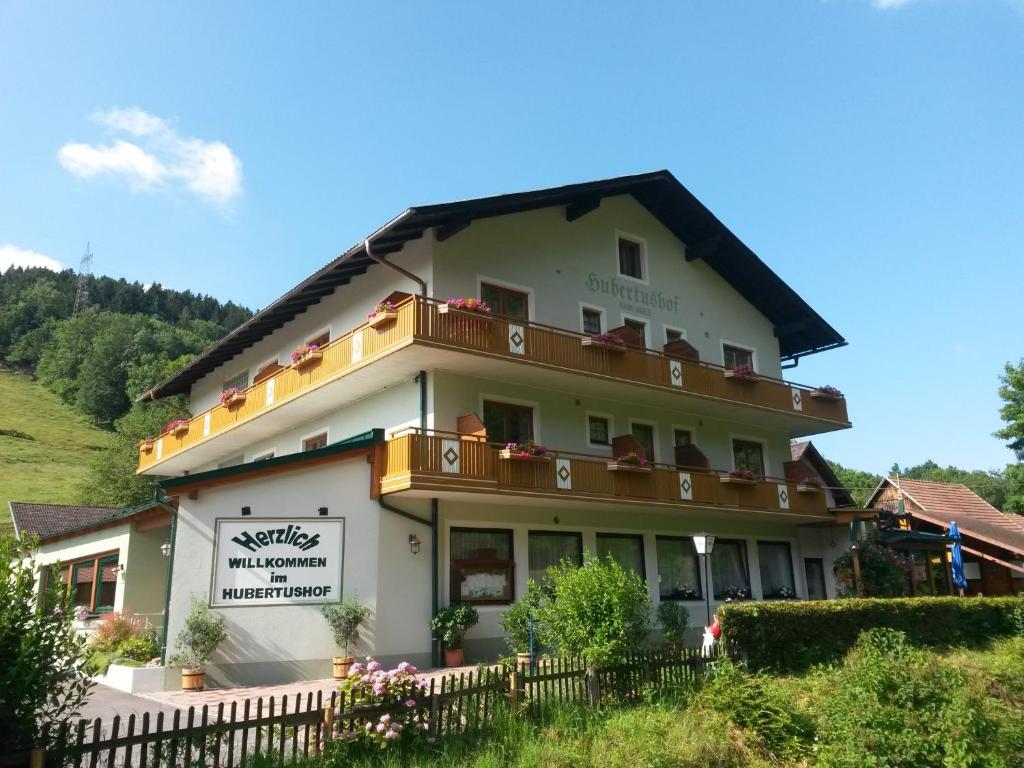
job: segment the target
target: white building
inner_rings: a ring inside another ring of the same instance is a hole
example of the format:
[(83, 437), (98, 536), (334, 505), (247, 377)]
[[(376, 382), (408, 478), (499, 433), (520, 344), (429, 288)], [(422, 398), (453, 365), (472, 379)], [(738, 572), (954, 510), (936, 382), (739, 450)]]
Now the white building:
[[(207, 602), (227, 618), (229, 638), (209, 670), (213, 682), (267, 682), (326, 675), (335, 649), (318, 609), (323, 601), (354, 594), (373, 609), (359, 653), (429, 665), (433, 653), (428, 621), (436, 607), (462, 600), (478, 605), (482, 621), (466, 638), (468, 659), (493, 657), (505, 650), (498, 616), (545, 567), (586, 550), (614, 556), (646, 577), (652, 601), (683, 600), (696, 627), (729, 594), (745, 593), (755, 600), (833, 596), (832, 560), (847, 544), (834, 508), (850, 499), (834, 494), (817, 463), (791, 453), (792, 439), (849, 427), (845, 398), (835, 392), (792, 384), (780, 378), (800, 357), (844, 345), (844, 339), (674, 178), (664, 171), (525, 193), (411, 208), (302, 282), (150, 392), (147, 397), (188, 394), (194, 415), (186, 426), (140, 445), (140, 473), (170, 476), (163, 488), (178, 504), (171, 540), (170, 638), (180, 629), (193, 597)], [(700, 531), (718, 537), (706, 577), (689, 538)], [(532, 440), (548, 448), (543, 458), (502, 458), (502, 446)], [(490, 315), (448, 306), (451, 298), (481, 298), (494, 309)], [(318, 348), (293, 365), (292, 352), (307, 343)], [(395, 310), (367, 318), (387, 298)], [(646, 464), (615, 461), (632, 452)]]

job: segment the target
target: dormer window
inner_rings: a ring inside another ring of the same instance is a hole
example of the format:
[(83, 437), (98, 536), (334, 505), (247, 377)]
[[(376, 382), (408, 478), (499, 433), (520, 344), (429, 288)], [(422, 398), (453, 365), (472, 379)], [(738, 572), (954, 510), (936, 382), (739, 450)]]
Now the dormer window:
[(638, 280), (646, 280), (643, 247), (641, 242), (622, 236), (618, 236), (618, 249), (619, 271), (620, 275)]

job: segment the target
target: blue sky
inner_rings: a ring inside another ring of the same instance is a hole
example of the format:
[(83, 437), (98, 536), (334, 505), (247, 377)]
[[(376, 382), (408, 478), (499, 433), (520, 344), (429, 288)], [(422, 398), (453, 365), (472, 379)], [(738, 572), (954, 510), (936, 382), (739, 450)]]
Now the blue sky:
[(874, 472), (929, 459), (974, 468), (1002, 467), (1012, 456), (990, 433), (999, 427), (997, 378), (1004, 361), (1021, 359), (1024, 216), (1024, 0), (862, 0), (676, 3), (261, 3), (49, 3), (0, 2), (0, 259), (44, 257), (72, 266), (92, 240), (96, 271), (262, 306), (407, 206), (668, 168), (846, 337), (850, 347), (805, 359), (789, 377), (810, 384), (834, 383), (847, 393), (855, 429), (814, 440), (828, 456)]

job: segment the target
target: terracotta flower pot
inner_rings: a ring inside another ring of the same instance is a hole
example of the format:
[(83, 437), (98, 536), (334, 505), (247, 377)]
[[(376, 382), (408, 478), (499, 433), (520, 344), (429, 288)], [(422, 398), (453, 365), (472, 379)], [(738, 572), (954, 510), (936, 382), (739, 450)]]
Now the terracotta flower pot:
[(464, 661), (464, 653), (462, 648), (456, 649), (446, 649), (444, 655), (445, 665), (448, 667), (458, 667), (463, 665)]
[(205, 669), (201, 668), (182, 668), (182, 690), (189, 691), (200, 691), (204, 690), (205, 682)]
[(516, 666), (518, 667), (529, 666), (531, 662), (531, 655), (528, 651), (524, 653), (516, 653)]
[(340, 657), (336, 656), (332, 658), (333, 676), (336, 679), (344, 679), (348, 677), (350, 667), (354, 662), (354, 658), (350, 656)]

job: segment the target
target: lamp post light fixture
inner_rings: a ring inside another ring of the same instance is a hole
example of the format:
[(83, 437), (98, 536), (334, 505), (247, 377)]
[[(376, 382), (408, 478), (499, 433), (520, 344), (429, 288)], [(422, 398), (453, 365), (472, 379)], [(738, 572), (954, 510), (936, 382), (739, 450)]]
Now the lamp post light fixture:
[(706, 605), (707, 626), (711, 626), (710, 593), (710, 588), (709, 569), (708, 562), (714, 546), (715, 540), (715, 536), (702, 533), (693, 536), (694, 546), (698, 555), (703, 559), (704, 581), (704, 590)]

